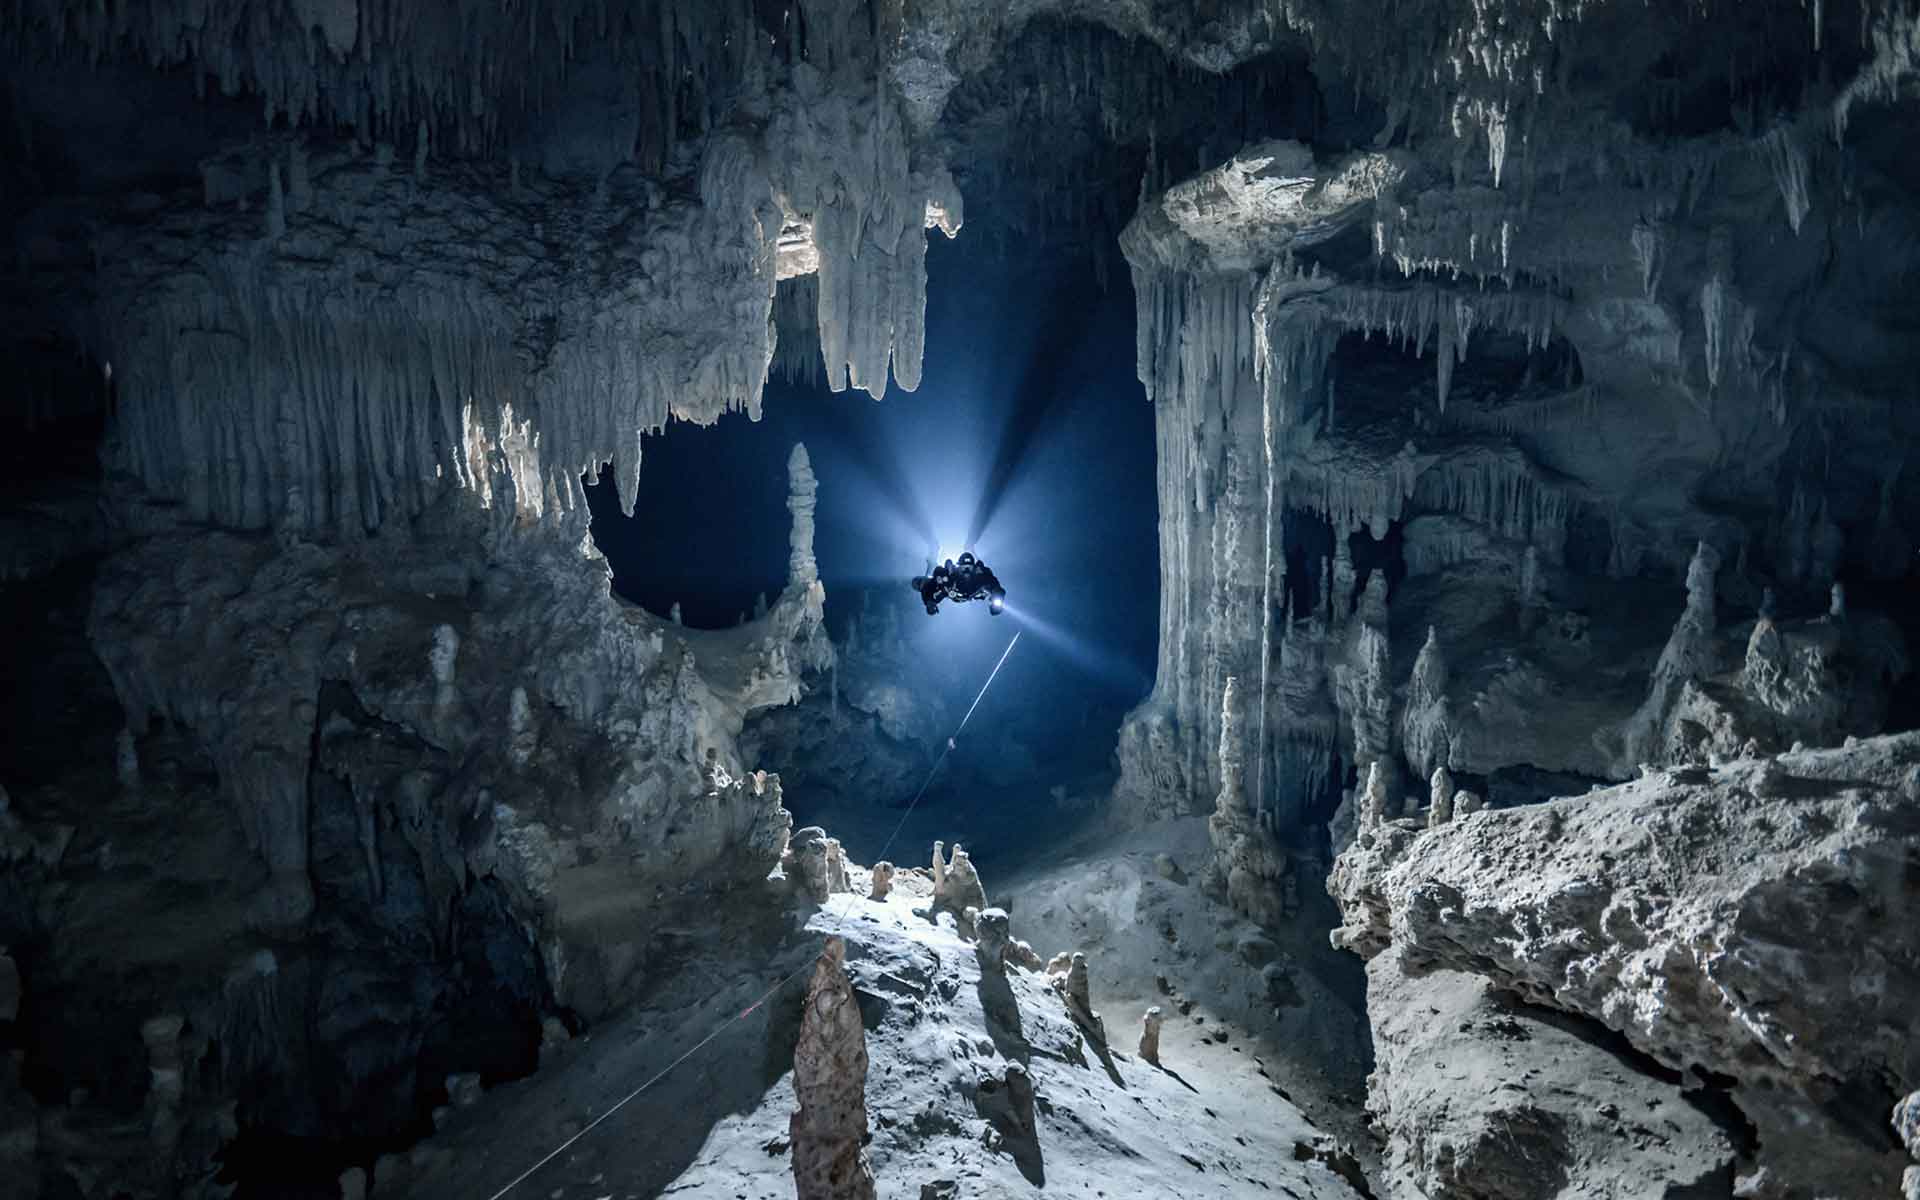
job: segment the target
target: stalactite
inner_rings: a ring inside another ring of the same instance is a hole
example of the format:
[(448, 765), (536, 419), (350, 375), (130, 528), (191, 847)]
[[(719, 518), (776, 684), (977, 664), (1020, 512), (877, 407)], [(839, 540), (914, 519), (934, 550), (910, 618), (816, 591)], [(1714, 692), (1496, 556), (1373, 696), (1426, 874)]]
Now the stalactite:
[(1790, 227), (1797, 235), (1810, 208), (1809, 187), (1809, 169), (1806, 152), (1793, 129), (1787, 126), (1777, 126), (1764, 136), (1762, 144), (1771, 172), (1784, 202)]
[(1517, 449), (1503, 452), (1473, 451), (1451, 455), (1429, 466), (1419, 477), (1412, 502), (1423, 510), (1460, 515), (1516, 542), (1536, 544), (1556, 562), (1564, 551), (1567, 526), (1575, 508), (1573, 497), (1565, 490), (1539, 478), (1533, 466)]

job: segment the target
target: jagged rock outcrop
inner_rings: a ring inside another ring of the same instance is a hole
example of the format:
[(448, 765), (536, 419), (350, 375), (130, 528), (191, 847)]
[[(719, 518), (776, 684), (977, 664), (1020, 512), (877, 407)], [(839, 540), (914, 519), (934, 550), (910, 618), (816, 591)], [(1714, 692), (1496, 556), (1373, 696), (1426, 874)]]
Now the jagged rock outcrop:
[[(1903, 883), (1920, 864), (1920, 733), (1707, 768), (1662, 772), (1609, 790), (1535, 806), (1463, 817), (1430, 832), (1385, 825), (1362, 835), (1337, 863), (1329, 884), (1345, 915), (1334, 941), (1417, 977), (1436, 972), (1473, 976), (1525, 1002), (1607, 1029), (1687, 1086), (1723, 1094), (1753, 1131), (1753, 1144), (1739, 1149), (1744, 1195), (1884, 1196), (1896, 1189), (1904, 1160), (1885, 1143), (1879, 1117), (1920, 1078), (1916, 1016), (1904, 999), (1920, 982), (1920, 918)], [(1409, 1126), (1394, 1136), (1417, 1141), (1424, 1132)]]
[(829, 937), (809, 984), (794, 1056), (793, 1079), (798, 1108), (791, 1118), (790, 1130), (793, 1171), (799, 1200), (871, 1200), (875, 1193), (874, 1180), (861, 1145), (869, 1129), (864, 1090), (868, 1059), (859, 1007), (844, 969), (845, 943), (838, 937)]

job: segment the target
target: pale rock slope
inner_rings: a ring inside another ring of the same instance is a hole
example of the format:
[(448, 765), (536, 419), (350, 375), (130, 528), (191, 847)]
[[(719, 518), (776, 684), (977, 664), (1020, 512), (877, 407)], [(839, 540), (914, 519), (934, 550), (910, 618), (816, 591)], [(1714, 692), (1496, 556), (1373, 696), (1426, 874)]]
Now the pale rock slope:
[[(872, 901), (863, 887), (779, 916), (786, 890), (779, 879), (737, 895), (730, 919), (692, 952), (692, 969), (633, 1012), (556, 1051), (551, 1069), (487, 1093), (476, 1107), (452, 1114), (443, 1131), (390, 1173), (421, 1200), (489, 1195), (709, 1034), (683, 1063), (509, 1194), (548, 1197), (685, 1197), (782, 1200), (795, 1194), (788, 1127), (796, 1100), (790, 1072), (806, 978), (827, 937), (840, 937), (866, 1029), (868, 1156), (879, 1197), (1149, 1196), (1341, 1198), (1358, 1194), (1329, 1164), (1328, 1140), (1292, 1104), (1255, 1082), (1250, 1062), (1240, 1073), (1194, 1069), (1169, 1050), (1158, 1068), (1136, 1057), (1137, 1026), (1107, 1013), (1108, 1046), (1074, 1018), (1047, 974), (1009, 963), (993, 971), (948, 914), (929, 920), (933, 881), (925, 868), (900, 872), (886, 900)], [(737, 951), (758, 935), (763, 966), (750, 976), (698, 967)]]

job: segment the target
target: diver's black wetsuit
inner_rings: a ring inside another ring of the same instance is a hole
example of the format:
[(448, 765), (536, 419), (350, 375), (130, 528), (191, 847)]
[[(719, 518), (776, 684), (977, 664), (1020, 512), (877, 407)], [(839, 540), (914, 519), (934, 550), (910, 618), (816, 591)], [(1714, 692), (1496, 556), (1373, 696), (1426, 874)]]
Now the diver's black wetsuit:
[(941, 599), (959, 602), (983, 599), (988, 600), (990, 612), (997, 616), (1004, 608), (1005, 589), (990, 569), (969, 552), (961, 555), (959, 561), (947, 560), (933, 569), (930, 575), (915, 578), (911, 584), (920, 595), (929, 615), (938, 614)]

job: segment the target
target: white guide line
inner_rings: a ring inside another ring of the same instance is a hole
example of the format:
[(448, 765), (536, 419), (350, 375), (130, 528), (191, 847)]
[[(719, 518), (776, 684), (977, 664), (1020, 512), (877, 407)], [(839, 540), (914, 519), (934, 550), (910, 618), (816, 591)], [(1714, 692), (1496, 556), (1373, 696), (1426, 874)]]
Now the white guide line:
[[(813, 960), (809, 959), (768, 989), (748, 1007), (718, 1026), (706, 1036), (551, 1151), (491, 1196), (488, 1200), (499, 1200), (582, 1139), (602, 1123), (662, 1079), (736, 1023), (745, 1018), (782, 988), (813, 966)], [(882, 860), (952, 748), (1019, 639), (1021, 631), (1017, 631), (936, 762), (933, 769), (876, 858)], [(831, 896), (826, 907), (831, 907)]]
[(958, 727), (950, 737), (926, 779), (876, 857), (876, 861), (884, 860), (888, 850), (897, 838), (911, 814), (940, 768), (955, 747), (957, 738), (961, 734), (1017, 642), (1023, 631), (1017, 630)]

